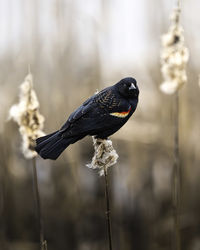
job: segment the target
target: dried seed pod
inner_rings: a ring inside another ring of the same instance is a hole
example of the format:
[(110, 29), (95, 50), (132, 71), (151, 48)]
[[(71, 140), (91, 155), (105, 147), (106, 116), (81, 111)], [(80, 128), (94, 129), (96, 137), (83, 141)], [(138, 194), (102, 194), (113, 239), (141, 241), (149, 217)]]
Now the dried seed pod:
[(179, 90), (187, 81), (186, 66), (189, 58), (189, 54), (188, 49), (184, 46), (184, 42), (183, 29), (179, 23), (180, 12), (180, 8), (175, 8), (172, 15), (171, 19), (172, 23), (167, 34), (162, 35), (162, 45), (163, 47), (161, 53), (161, 65), (162, 63), (161, 71), (163, 76), (164, 82), (160, 86), (161, 91), (167, 94), (172, 94)]
[(87, 167), (94, 169), (99, 171), (100, 176), (104, 175), (104, 167), (107, 172), (107, 169), (115, 164), (116, 164), (118, 157), (119, 157), (112, 145), (112, 141), (110, 140), (104, 140), (93, 137), (93, 141), (94, 147), (95, 150), (94, 155), (90, 164), (87, 164)]
[(44, 135), (43, 130), (42, 132), (44, 122), (44, 118), (39, 112), (39, 103), (35, 92), (33, 88), (33, 79), (32, 74), (28, 74), (25, 79), (23, 83), (20, 86), (20, 88), (19, 103), (14, 105), (10, 108), (9, 114), (9, 118), (14, 120), (19, 126), (19, 130), (22, 137), (22, 151), (26, 159), (27, 158), (32, 158), (36, 156), (37, 154), (34, 149), (35, 143), (35, 139), (39, 137)]

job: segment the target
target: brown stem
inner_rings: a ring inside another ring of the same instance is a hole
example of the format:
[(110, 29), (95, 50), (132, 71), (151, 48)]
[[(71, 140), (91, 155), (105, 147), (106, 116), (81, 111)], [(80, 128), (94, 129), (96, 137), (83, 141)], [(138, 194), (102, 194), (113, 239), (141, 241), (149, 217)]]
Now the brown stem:
[(46, 240), (44, 240), (43, 223), (41, 213), (41, 206), (39, 190), (38, 185), (37, 171), (36, 164), (36, 160), (37, 159), (33, 158), (33, 165), (32, 163), (33, 169), (33, 188), (35, 193), (36, 205), (37, 216), (38, 220), (40, 235), (40, 250), (47, 250), (47, 244)]
[(174, 117), (174, 158), (173, 177), (173, 193), (174, 213), (174, 220), (175, 234), (176, 250), (181, 250), (180, 224), (180, 182), (181, 174), (179, 150), (179, 96), (178, 91), (175, 96)]
[(109, 246), (109, 250), (112, 250), (112, 240), (111, 225), (110, 210), (109, 196), (108, 185), (108, 181), (107, 170), (105, 166), (104, 167), (105, 186), (105, 191), (106, 207), (106, 214), (107, 226), (108, 234)]

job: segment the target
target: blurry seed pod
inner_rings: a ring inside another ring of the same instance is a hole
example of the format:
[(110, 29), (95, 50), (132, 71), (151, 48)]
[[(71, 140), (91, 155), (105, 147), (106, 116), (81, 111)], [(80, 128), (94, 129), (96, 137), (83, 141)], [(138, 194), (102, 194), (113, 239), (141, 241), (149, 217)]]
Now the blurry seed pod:
[(160, 86), (161, 91), (166, 94), (173, 94), (181, 88), (187, 81), (186, 66), (189, 59), (189, 53), (188, 49), (184, 46), (184, 42), (183, 29), (179, 24), (180, 8), (175, 8), (172, 15), (171, 19), (172, 23), (167, 34), (164, 34), (162, 37), (161, 65), (161, 70), (163, 77), (163, 82)]
[(44, 135), (44, 132), (42, 131), (44, 123), (44, 118), (39, 112), (39, 103), (37, 98), (36, 93), (33, 88), (33, 79), (32, 74), (28, 74), (25, 79), (23, 83), (20, 85), (19, 102), (19, 103), (12, 106), (9, 111), (9, 119), (13, 119), (19, 126), (19, 131), (22, 137), (22, 151), (26, 159), (27, 158), (32, 158), (36, 156), (37, 154), (35, 150), (34, 149), (35, 144), (35, 140), (39, 137)]

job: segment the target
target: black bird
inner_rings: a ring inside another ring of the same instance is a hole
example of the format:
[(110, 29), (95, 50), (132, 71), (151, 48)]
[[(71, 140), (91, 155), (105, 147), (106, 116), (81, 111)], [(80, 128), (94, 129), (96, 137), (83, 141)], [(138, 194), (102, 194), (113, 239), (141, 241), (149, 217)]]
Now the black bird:
[(87, 100), (77, 109), (71, 114), (65, 124), (57, 131), (48, 135), (41, 137), (36, 140), (36, 145), (35, 149), (42, 158), (56, 160), (62, 152), (70, 145), (88, 135), (98, 138), (105, 139), (121, 128), (127, 121), (136, 109), (138, 101), (139, 90), (135, 78), (128, 77), (121, 80), (113, 86), (104, 89)]

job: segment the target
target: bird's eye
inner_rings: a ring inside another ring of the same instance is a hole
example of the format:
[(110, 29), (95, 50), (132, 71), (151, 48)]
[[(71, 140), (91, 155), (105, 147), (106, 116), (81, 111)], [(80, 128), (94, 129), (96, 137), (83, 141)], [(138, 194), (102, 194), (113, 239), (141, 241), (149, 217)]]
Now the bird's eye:
[(125, 83), (123, 84), (124, 88), (129, 88), (131, 85), (131, 83)]

